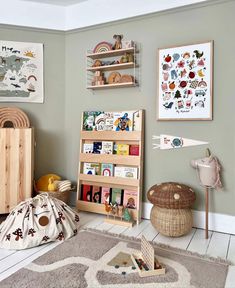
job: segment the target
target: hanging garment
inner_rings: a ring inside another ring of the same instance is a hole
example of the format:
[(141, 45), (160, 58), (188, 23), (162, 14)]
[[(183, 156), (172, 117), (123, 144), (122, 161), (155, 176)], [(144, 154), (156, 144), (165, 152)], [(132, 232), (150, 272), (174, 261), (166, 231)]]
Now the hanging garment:
[(19, 250), (37, 246), (53, 241), (62, 241), (76, 235), (79, 219), (79, 215), (63, 202), (55, 198), (50, 197), (46, 192), (35, 197), (22, 202), (14, 208), (6, 219), (0, 226), (0, 248)]

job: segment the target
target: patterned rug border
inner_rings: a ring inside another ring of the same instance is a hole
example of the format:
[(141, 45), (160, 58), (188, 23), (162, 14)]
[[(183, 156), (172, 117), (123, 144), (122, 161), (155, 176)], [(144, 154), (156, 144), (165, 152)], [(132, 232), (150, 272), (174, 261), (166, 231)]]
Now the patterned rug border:
[[(194, 258), (200, 259), (208, 262), (212, 262), (223, 265), (228, 266), (233, 264), (231, 261), (223, 259), (224, 258), (218, 257), (214, 257), (207, 255), (203, 255), (196, 252), (188, 251), (185, 250), (180, 248), (170, 246), (162, 243), (157, 243), (152, 241), (148, 241), (156, 248), (158, 248), (166, 251), (170, 251), (176, 254), (178, 254), (184, 256), (190, 256)], [(83, 228), (79, 232), (86, 231), (91, 232), (96, 234), (108, 236), (112, 238), (116, 238), (126, 240), (128, 241), (141, 242), (141, 239), (139, 238), (134, 237), (120, 234), (112, 233), (109, 232), (105, 230), (98, 230), (94, 228), (82, 227)]]

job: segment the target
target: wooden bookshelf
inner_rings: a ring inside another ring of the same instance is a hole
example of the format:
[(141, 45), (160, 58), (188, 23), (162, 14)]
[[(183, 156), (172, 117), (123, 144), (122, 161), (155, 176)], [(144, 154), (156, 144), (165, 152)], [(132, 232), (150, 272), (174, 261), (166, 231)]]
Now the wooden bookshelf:
[(128, 69), (133, 68), (135, 67), (135, 63), (133, 62), (127, 62), (129, 63), (124, 63), (109, 65), (100, 66), (96, 67), (91, 67), (87, 68), (87, 71), (109, 71), (123, 69)]
[[(81, 198), (81, 185), (84, 184), (101, 187), (118, 188), (137, 191), (138, 193), (138, 209), (129, 209), (130, 212), (134, 220), (139, 224), (141, 220), (142, 202), (143, 171), (144, 143), (144, 111), (139, 109), (140, 131), (85, 131), (81, 130), (80, 137), (80, 149), (79, 160), (78, 179), (77, 202), (77, 207), (79, 210), (103, 214), (107, 214), (105, 210), (104, 204), (100, 204), (92, 202), (82, 201)], [(134, 144), (139, 145), (139, 156), (128, 155), (104, 154), (82, 153), (84, 143), (96, 142), (97, 141), (112, 141), (118, 143)], [(91, 175), (83, 174), (83, 163), (111, 163), (115, 165), (128, 166), (138, 167), (138, 179), (111, 176)], [(83, 118), (82, 123), (83, 125)]]
[(103, 58), (111, 57), (124, 55), (126, 53), (134, 53), (134, 50), (137, 54), (137, 52), (134, 47), (130, 47), (132, 48), (122, 49), (106, 51), (98, 53), (87, 53), (86, 56), (92, 59), (96, 59)]
[(123, 88), (132, 87), (137, 86), (137, 84), (133, 82), (125, 82), (127, 83), (123, 83), (107, 84), (101, 85), (87, 86), (87, 89), (91, 89), (95, 90), (95, 89), (99, 90), (97, 89), (114, 88), (118, 88), (116, 87)]

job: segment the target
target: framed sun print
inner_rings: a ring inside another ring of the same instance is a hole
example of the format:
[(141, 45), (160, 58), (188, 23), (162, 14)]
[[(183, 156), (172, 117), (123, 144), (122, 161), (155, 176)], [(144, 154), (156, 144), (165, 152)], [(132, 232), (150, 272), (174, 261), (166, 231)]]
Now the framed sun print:
[(163, 48), (159, 49), (158, 56), (159, 73), (158, 78), (158, 95), (157, 108), (158, 120), (212, 120), (213, 89), (213, 41), (209, 41), (204, 43), (199, 43), (187, 45), (168, 48)]

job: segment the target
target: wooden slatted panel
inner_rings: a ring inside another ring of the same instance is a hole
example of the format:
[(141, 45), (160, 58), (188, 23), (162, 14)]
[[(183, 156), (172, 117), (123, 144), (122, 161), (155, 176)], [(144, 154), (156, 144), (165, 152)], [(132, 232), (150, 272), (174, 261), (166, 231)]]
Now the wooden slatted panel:
[(16, 129), (12, 128), (2, 128), (0, 131), (0, 155), (1, 159), (0, 164), (0, 213), (8, 213), (12, 207), (16, 206), (20, 202), (27, 198), (31, 197), (32, 192), (33, 172), (33, 128), (20, 128)]
[[(102, 186), (103, 183), (111, 184), (115, 184), (120, 186), (121, 189), (124, 186), (138, 186), (140, 181), (137, 179), (121, 177), (116, 177), (108, 176), (110, 177), (97, 175), (84, 174), (80, 174), (79, 177), (80, 180), (83, 180), (89, 182), (93, 182), (93, 185), (98, 186)], [(103, 186), (106, 187), (105, 184)]]
[(97, 131), (81, 131), (81, 139), (86, 140), (91, 140), (98, 141), (96, 140), (102, 141), (106, 141), (104, 140), (111, 141), (121, 140), (126, 141), (124, 140), (134, 141), (141, 140), (141, 131)]
[(80, 161), (83, 162), (87, 162), (106, 163), (110, 163), (122, 165), (135, 166), (139, 166), (140, 164), (140, 157), (138, 156), (117, 155), (113, 154), (108, 155), (106, 154), (96, 154), (90, 153), (92, 154), (86, 153), (88, 154), (82, 153), (80, 153)]

